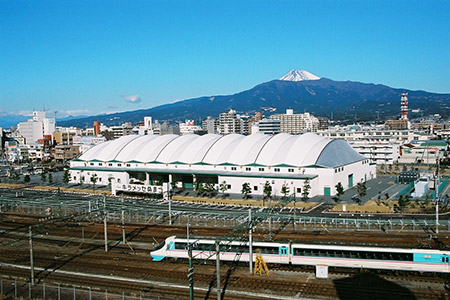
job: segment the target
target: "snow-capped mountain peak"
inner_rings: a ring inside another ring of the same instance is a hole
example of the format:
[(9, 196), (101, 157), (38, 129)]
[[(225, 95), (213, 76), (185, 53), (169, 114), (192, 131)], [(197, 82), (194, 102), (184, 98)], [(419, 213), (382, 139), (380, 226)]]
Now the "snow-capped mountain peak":
[(321, 78), (305, 70), (299, 70), (293, 69), (285, 75), (278, 80), (291, 81), (299, 81), (314, 80), (318, 80)]

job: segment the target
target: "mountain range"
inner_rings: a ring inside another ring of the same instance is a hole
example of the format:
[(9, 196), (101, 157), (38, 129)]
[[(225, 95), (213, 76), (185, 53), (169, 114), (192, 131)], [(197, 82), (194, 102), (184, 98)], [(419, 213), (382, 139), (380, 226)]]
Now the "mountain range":
[(99, 121), (109, 126), (130, 122), (135, 123), (143, 120), (144, 116), (151, 116), (155, 119), (173, 123), (190, 119), (194, 120), (205, 119), (208, 115), (217, 118), (220, 113), (235, 109), (238, 113), (251, 115), (258, 111), (262, 112), (267, 116), (276, 113), (285, 113), (286, 109), (291, 108), (297, 113), (309, 112), (316, 116), (322, 116), (339, 120), (355, 121), (380, 119), (397, 118), (400, 114), (400, 94), (408, 92), (409, 109), (426, 115), (438, 113), (444, 117), (450, 117), (450, 94), (442, 94), (394, 88), (385, 85), (347, 81), (336, 81), (325, 78), (321, 78), (304, 70), (293, 70), (279, 79), (262, 83), (248, 90), (231, 95), (209, 96), (189, 99), (146, 109), (94, 116), (58, 122), (60, 126), (92, 127), (93, 121)]

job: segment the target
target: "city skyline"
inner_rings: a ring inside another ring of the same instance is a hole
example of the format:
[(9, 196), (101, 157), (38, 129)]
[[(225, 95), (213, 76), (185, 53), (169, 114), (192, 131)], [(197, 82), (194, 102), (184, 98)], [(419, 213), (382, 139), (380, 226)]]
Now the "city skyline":
[(202, 96), (231, 94), (249, 89), (260, 83), (280, 78), (292, 69), (304, 69), (318, 76), (340, 81), (348, 80), (388, 85), (392, 87), (441, 93), (450, 93), (449, 58), (450, 34), (447, 29), (450, 15), (449, 4), (444, 1), (395, 1), (339, 1), (284, 1), (210, 2), (152, 1), (148, 2), (96, 1), (87, 2), (67, 1), (62, 3), (50, 1), (30, 2), (26, 1), (4, 2), (0, 3), (0, 66), (0, 118), (10, 115), (29, 115), (33, 109), (40, 110), (44, 107), (51, 112), (58, 111), (58, 118), (70, 115), (88, 115), (148, 108), (171, 102)]

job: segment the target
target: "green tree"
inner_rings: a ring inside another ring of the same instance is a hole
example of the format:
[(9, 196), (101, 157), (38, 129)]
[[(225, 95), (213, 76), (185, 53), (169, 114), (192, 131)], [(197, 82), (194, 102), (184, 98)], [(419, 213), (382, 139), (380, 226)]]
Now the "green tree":
[(210, 192), (209, 193), (214, 191), (215, 190), (214, 188), (214, 184), (210, 182), (209, 183), (205, 183), (204, 186), (206, 192)]
[(403, 209), (405, 206), (405, 201), (403, 195), (400, 195), (398, 199), (398, 205), (400, 209)]
[(289, 186), (285, 183), (282, 185), (281, 192), (283, 194), (283, 198), (286, 198), (290, 191), (290, 190)]
[(305, 202), (308, 200), (309, 192), (311, 188), (309, 179), (308, 178), (304, 181), (302, 193), (302, 197)]
[(92, 181), (93, 187), (93, 193), (95, 193), (95, 186), (98, 180), (98, 178), (96, 174), (94, 173), (90, 178), (91, 183)]
[(225, 197), (225, 193), (228, 189), (228, 185), (226, 181), (222, 181), (224, 182), (220, 183), (219, 188), (220, 192), (221, 191), (223, 199)]
[(64, 172), (63, 178), (63, 182), (66, 184), (68, 184), (70, 180), (70, 177), (69, 170), (66, 169)]
[(243, 183), (241, 191), (242, 195), (243, 193), (244, 199), (248, 199), (248, 198), (252, 191), (251, 190), (250, 184), (246, 182), (244, 183)]
[(160, 175), (159, 174), (154, 182), (154, 184), (158, 186), (162, 186), (163, 184), (164, 179), (162, 179), (164, 178)]
[(378, 192), (377, 200), (377, 204), (378, 206), (381, 205), (381, 191)]
[(199, 194), (203, 194), (205, 191), (204, 184), (200, 182), (197, 184), (197, 193)]
[(31, 178), (30, 180), (30, 174), (29, 176), (28, 174), (24, 176), (24, 182), (26, 183), (30, 182)]
[(51, 173), (50, 173), (48, 177), (48, 180), (50, 184), (53, 183), (53, 177)]
[(263, 192), (264, 196), (263, 201), (263, 207), (264, 205), (264, 199), (268, 199), (268, 201), (271, 197), (272, 193), (272, 188), (270, 183), (268, 182), (270, 181), (266, 181), (263, 187)]
[(340, 197), (344, 194), (344, 188), (341, 182), (338, 182), (336, 186), (335, 185), (336, 191), (336, 195), (340, 201)]
[(46, 182), (47, 178), (46, 173), (43, 171), (41, 174), (40, 179), (41, 177), (41, 182), (44, 183)]
[(360, 197), (361, 198), (365, 196), (366, 196), (367, 192), (366, 182), (365, 184), (365, 182), (361, 182), (357, 184), (357, 190)]

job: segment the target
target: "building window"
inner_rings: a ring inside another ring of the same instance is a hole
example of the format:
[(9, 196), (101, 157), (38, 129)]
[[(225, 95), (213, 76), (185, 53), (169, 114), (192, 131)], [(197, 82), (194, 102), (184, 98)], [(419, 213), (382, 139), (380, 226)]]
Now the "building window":
[(97, 165), (101, 166), (104, 164), (100, 163)]
[(289, 167), (288, 172), (294, 172), (294, 169), (292, 168), (290, 168)]
[(118, 167), (121, 167), (121, 164), (117, 164)]
[(297, 193), (301, 193), (301, 188), (297, 188), (296, 191), (297, 189)]
[(229, 185), (231, 184), (227, 185), (227, 189), (231, 189), (231, 185)]
[(236, 167), (231, 167), (231, 170), (234, 171), (236, 170)]
[(112, 166), (112, 163), (108, 163), (108, 166)]
[(251, 171), (251, 168), (250, 167), (246, 167), (246, 171)]
[(274, 172), (280, 172), (280, 168), (274, 168)]
[(130, 167), (130, 164), (126, 164), (126, 167)]
[(117, 180), (118, 183), (121, 183), (121, 181), (119, 177)]
[(264, 170), (266, 169), (262, 168), (257, 169), (262, 172), (264, 172)]
[(93, 166), (94, 164), (95, 163), (90, 163), (90, 166)]
[(253, 187), (255, 192), (256, 191), (258, 190), (258, 186), (255, 186)]
[(339, 170), (335, 169), (335, 173), (337, 173), (337, 171)]

